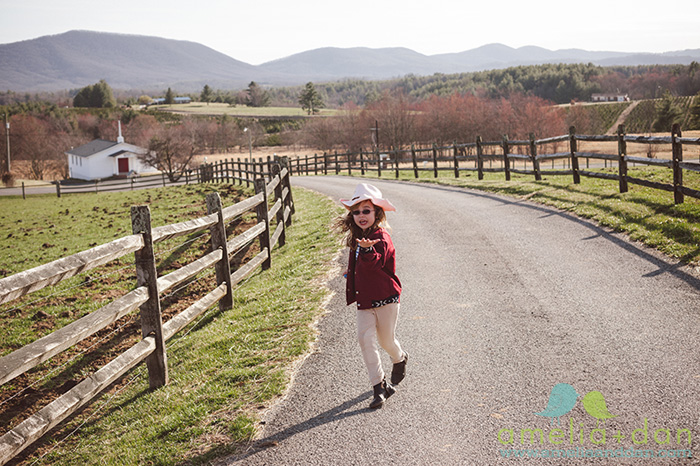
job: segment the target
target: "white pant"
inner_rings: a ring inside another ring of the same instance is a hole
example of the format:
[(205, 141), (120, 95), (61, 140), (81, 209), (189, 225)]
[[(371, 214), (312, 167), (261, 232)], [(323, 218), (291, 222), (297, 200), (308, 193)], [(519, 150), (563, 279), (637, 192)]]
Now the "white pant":
[(390, 356), (392, 363), (397, 363), (402, 361), (404, 357), (403, 351), (395, 336), (395, 332), (399, 311), (399, 303), (392, 303), (379, 307), (365, 310), (357, 309), (357, 333), (360, 346), (372, 386), (380, 383), (384, 378), (384, 372), (382, 368), (377, 342)]

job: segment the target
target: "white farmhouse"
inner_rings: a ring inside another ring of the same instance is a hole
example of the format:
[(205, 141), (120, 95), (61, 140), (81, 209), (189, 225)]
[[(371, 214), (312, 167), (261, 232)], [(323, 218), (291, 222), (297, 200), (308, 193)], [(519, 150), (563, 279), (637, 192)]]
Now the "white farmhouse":
[(124, 142), (121, 132), (121, 127), (119, 123), (119, 134), (116, 142), (99, 139), (65, 152), (68, 158), (69, 176), (76, 179), (89, 180), (96, 180), (108, 178), (115, 176), (124, 176), (158, 172), (155, 168), (142, 163), (138, 156), (146, 153), (147, 149)]
[(593, 93), (591, 96), (591, 101), (596, 102), (623, 102), (631, 100), (627, 94), (615, 93)]

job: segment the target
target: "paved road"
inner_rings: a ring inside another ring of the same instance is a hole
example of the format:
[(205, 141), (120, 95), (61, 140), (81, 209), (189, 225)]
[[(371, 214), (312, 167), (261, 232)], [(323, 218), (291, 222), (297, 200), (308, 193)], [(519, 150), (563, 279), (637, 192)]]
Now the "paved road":
[[(343, 279), (337, 274), (328, 284), (335, 293), (321, 322), (319, 343), (298, 371), (289, 395), (267, 415), (261, 438), (245, 454), (220, 460), (219, 464), (272, 465), (346, 465), (395, 464), (400, 465), (513, 464), (514, 459), (503, 459), (500, 452), (509, 449), (537, 449), (533, 454), (561, 454), (549, 450), (562, 450), (568, 455), (633, 454), (632, 448), (649, 450), (688, 449), (686, 429), (691, 431), (693, 448), (700, 433), (700, 282), (686, 270), (643, 247), (576, 217), (525, 201), (455, 188), (376, 180), (376, 184), (399, 209), (389, 214), (397, 255), (398, 274), (404, 284), (398, 337), (411, 356), (407, 378), (381, 411), (368, 410), (371, 392), (355, 336), (354, 308), (344, 306)], [(293, 177), (293, 185), (311, 188), (335, 199), (351, 195), (358, 180), (345, 177)], [(559, 419), (535, 415), (546, 410), (551, 389), (562, 382), (571, 385), (579, 395), (572, 410)], [(698, 460), (636, 459), (573, 459), (529, 459), (530, 464), (693, 464)], [(608, 412), (616, 417), (605, 420), (604, 406), (596, 400), (597, 390), (604, 398)], [(534, 446), (526, 429), (542, 429), (535, 432)]]

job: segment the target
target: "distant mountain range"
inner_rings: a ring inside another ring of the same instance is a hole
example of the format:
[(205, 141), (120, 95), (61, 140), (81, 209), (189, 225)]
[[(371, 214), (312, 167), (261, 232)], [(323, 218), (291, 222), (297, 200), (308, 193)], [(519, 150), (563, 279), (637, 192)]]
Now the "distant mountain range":
[(243, 89), (251, 81), (273, 86), (297, 85), (310, 81), (318, 83), (353, 78), (377, 80), (399, 77), (409, 74), (424, 75), (467, 72), (546, 63), (591, 63), (603, 66), (624, 65), (684, 64), (700, 60), (700, 48), (657, 54), (634, 54), (618, 52), (595, 52), (578, 49), (550, 50), (533, 46), (528, 46), (515, 49), (501, 44), (491, 44), (462, 52), (427, 56), (405, 48), (322, 48), (304, 52), (255, 66), (237, 60), (198, 43), (154, 37), (85, 31), (71, 31), (61, 34), (7, 44), (0, 44), (0, 89), (18, 92), (55, 91), (80, 88), (104, 79), (115, 89), (162, 92), (168, 86), (179, 92), (197, 92), (206, 84), (219, 89)]

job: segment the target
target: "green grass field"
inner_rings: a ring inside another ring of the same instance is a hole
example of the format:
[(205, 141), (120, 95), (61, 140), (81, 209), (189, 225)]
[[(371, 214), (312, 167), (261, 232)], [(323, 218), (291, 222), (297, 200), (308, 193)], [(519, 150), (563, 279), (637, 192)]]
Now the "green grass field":
[[(194, 102), (187, 104), (159, 105), (149, 107), (151, 109), (191, 114), (208, 115), (223, 115), (247, 117), (305, 117), (309, 115), (299, 107), (250, 107), (238, 105), (233, 106), (223, 103), (212, 103), (208, 104), (200, 102)], [(332, 116), (336, 114), (338, 110), (330, 109), (321, 109), (318, 114), (321, 116)]]
[[(42, 464), (85, 465), (100, 459), (102, 464), (203, 464), (217, 456), (234, 451), (254, 435), (258, 410), (283, 392), (288, 382), (290, 365), (307, 350), (315, 334), (311, 324), (318, 318), (326, 291), (318, 284), (341, 245), (328, 226), (341, 210), (327, 198), (293, 188), (296, 210), (292, 226), (287, 232), (287, 245), (273, 251), (271, 270), (256, 272), (234, 291), (234, 309), (220, 313), (217, 306), (168, 342), (170, 384), (151, 392), (143, 364), (126, 375), (114, 388), (24, 453), (21, 464)], [(213, 189), (220, 192), (225, 206), (253, 193), (225, 183), (119, 193), (74, 195), (61, 197), (0, 198), (3, 277), (130, 233), (129, 206), (144, 203), (150, 204), (154, 227), (205, 215), (204, 196)], [(80, 317), (134, 287), (133, 254), (99, 269), (86, 273), (59, 287), (59, 295), (37, 292), (31, 299), (0, 308), (2, 355)], [(98, 345), (82, 355), (84, 347), (66, 352), (0, 388), (0, 400), (9, 400), (0, 407), (3, 432), (17, 423), (99, 367), (139, 337), (138, 321), (131, 315), (86, 343)], [(208, 250), (208, 234), (157, 245), (156, 255), (160, 275), (185, 264)], [(185, 304), (213, 287), (213, 273), (204, 273), (175, 296), (162, 299), (166, 319)], [(33, 389), (12, 400), (8, 398), (30, 383)], [(59, 370), (46, 378), (49, 369), (63, 363)], [(62, 440), (78, 427), (76, 434)]]

